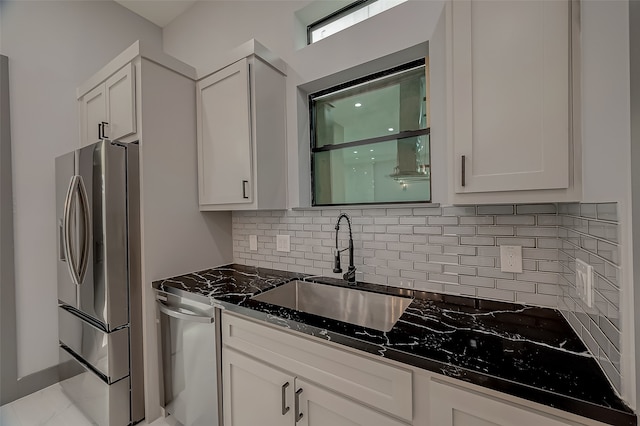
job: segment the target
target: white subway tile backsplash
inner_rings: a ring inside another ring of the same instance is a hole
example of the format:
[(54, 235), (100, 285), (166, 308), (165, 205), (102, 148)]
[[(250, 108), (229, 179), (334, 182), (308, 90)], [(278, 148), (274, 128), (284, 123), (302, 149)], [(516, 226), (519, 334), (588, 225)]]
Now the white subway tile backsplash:
[(482, 205), (477, 207), (477, 215), (514, 215), (514, 205)]
[(476, 227), (472, 226), (443, 226), (443, 235), (476, 235)]
[(442, 210), (442, 216), (476, 216), (476, 206), (451, 206), (449, 207), (444, 207)]
[(432, 216), (428, 218), (427, 219), (427, 223), (430, 225), (458, 225), (459, 223), (459, 217), (455, 216), (449, 216), (451, 217), (443, 216)]
[[(561, 293), (560, 310), (575, 330), (579, 332), (590, 350), (615, 388), (621, 392), (621, 376), (619, 367), (620, 329), (619, 317), (620, 285), (620, 256), (618, 244), (619, 234), (617, 207), (616, 203), (592, 204), (572, 204), (559, 204), (558, 251), (558, 263), (560, 267), (559, 289)], [(590, 309), (577, 295), (575, 284), (575, 259), (583, 260), (594, 266), (594, 306)], [(617, 369), (611, 360), (616, 360)]]
[(536, 239), (532, 238), (508, 237), (496, 237), (496, 243), (498, 246), (505, 245), (513, 245), (520, 246), (528, 248), (536, 248)]
[(495, 238), (491, 237), (479, 236), (475, 236), (473, 237), (460, 237), (460, 244), (464, 245), (485, 246), (495, 246)]
[(529, 205), (526, 204), (522, 205), (517, 205), (516, 210), (517, 214), (557, 214), (557, 209), (555, 204), (531, 204)]
[(536, 220), (536, 216), (526, 215), (517, 215), (513, 216), (496, 216), (496, 225), (526, 225), (531, 226), (535, 225)]
[(459, 218), (459, 225), (495, 225), (495, 220), (493, 216), (485, 216), (469, 217), (465, 216)]
[(516, 293), (516, 302), (527, 304), (542, 306), (550, 306), (555, 303), (557, 303), (557, 296), (553, 295), (549, 295), (530, 293)]
[(477, 234), (480, 235), (508, 236), (514, 236), (514, 227), (510, 226), (477, 226)]

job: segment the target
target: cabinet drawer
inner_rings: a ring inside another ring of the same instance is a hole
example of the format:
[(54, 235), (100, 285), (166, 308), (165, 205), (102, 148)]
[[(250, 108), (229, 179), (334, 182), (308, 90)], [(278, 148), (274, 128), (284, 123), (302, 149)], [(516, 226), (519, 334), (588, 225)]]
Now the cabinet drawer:
[(307, 338), (301, 337), (225, 313), (222, 322), (223, 344), (249, 354), (256, 358), (292, 372), (296, 375), (341, 393), (353, 399), (408, 421), (412, 421), (412, 372), (407, 370), (376, 361), (320, 343), (314, 342)]

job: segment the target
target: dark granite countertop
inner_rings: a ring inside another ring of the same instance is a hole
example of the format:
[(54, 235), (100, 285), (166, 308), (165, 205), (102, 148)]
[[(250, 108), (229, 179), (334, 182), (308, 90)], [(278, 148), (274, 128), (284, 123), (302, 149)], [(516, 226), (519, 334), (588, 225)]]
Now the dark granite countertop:
[(390, 332), (383, 332), (252, 300), (253, 296), (296, 278), (343, 286), (346, 282), (327, 278), (311, 277), (301, 274), (234, 264), (153, 282), (154, 289), (220, 305), (225, 309), (420, 368), (472, 383), (613, 425), (636, 425), (636, 417), (615, 393), (594, 359), (558, 311), (551, 309), (464, 297), (408, 290), (358, 282), (356, 288), (383, 293), (410, 296), (415, 298)]

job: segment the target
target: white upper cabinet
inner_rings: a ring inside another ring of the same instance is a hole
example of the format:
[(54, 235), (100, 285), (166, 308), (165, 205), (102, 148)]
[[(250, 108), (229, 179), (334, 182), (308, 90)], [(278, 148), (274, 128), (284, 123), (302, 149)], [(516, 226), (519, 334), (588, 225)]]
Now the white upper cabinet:
[(199, 187), (200, 205), (216, 205), (252, 203), (253, 199), (251, 124), (249, 67), (247, 59), (244, 59), (198, 82), (197, 87), (199, 168), (200, 172)]
[(252, 54), (198, 81), (196, 90), (199, 190), (200, 210), (229, 210), (286, 209), (286, 177), (285, 76), (282, 70), (267, 62), (257, 55)]
[(81, 119), (82, 137), (81, 146), (85, 146), (100, 140), (102, 135), (102, 123), (106, 121), (106, 109), (105, 88), (102, 84), (97, 87), (82, 97), (81, 102)]
[(133, 64), (129, 64), (109, 78), (105, 83), (105, 89), (107, 112), (107, 119), (108, 125), (105, 132), (109, 139), (116, 140), (136, 132), (135, 101), (135, 76)]
[(571, 6), (568, 0), (511, 1), (455, 0), (449, 5), (450, 87), (449, 96), (451, 117), (449, 130), (452, 143), (451, 174), (454, 202), (491, 202), (508, 201), (504, 198), (496, 198), (496, 193), (513, 197), (516, 190), (521, 200), (539, 201), (540, 191), (554, 191), (541, 196), (548, 201), (563, 201), (573, 183), (573, 154), (571, 103)]
[(103, 139), (117, 140), (136, 132), (135, 101), (135, 76), (133, 63), (129, 63), (115, 73), (110, 77), (80, 98), (81, 118), (81, 146), (86, 146)]

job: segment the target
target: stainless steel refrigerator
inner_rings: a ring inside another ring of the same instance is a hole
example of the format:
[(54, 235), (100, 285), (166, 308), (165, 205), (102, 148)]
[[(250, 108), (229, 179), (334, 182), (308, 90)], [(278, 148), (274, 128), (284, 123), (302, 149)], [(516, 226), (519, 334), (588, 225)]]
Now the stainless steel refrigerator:
[(121, 426), (138, 423), (144, 417), (140, 252), (139, 197), (139, 165), (137, 144), (122, 144), (105, 140), (56, 158), (56, 220), (58, 239), (57, 268), (60, 369), (62, 389), (92, 421), (101, 426)]

